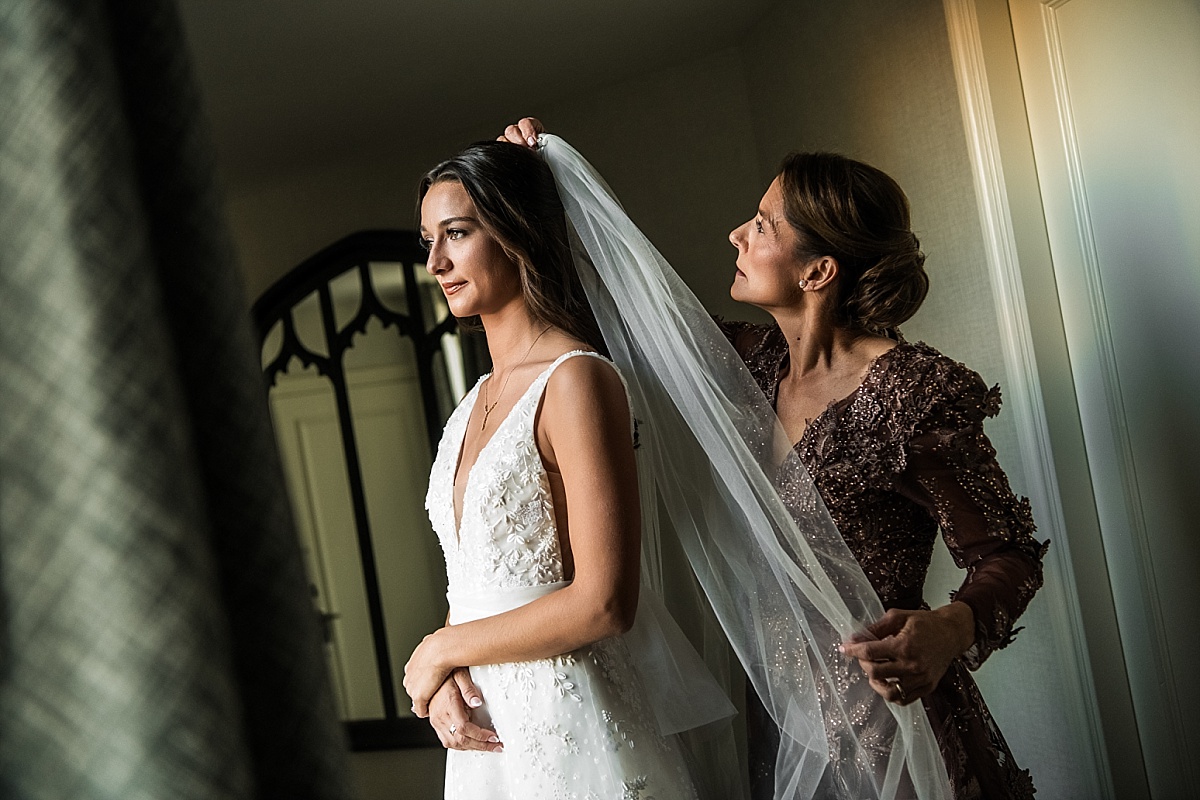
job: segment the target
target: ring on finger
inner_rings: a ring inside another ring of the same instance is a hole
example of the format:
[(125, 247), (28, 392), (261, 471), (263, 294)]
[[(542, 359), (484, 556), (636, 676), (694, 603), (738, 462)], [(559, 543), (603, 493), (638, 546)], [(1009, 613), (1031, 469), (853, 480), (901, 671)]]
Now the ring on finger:
[(900, 701), (903, 703), (907, 703), (907, 696), (899, 678), (895, 678), (888, 681), (890, 685), (895, 687), (899, 695)]
[(448, 728), (450, 734), (456, 734), (457, 729), (457, 725), (452, 723), (449, 727), (449, 730)]

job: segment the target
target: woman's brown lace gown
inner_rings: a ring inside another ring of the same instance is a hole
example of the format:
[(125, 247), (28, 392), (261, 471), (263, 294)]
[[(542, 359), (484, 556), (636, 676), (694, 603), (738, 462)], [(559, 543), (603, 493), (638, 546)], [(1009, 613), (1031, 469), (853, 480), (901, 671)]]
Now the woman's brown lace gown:
[[(843, 536), (887, 608), (926, 609), (922, 591), (939, 527), (954, 559), (968, 574), (953, 598), (972, 606), (976, 623), (975, 646), (952, 664), (936, 689), (922, 700), (944, 756), (956, 800), (1030, 798), (1035, 792), (1028, 771), (1019, 768), (970, 675), (993, 650), (1009, 645), (1018, 629), (1012, 626), (1042, 582), (1041, 559), (1049, 543), (1038, 543), (1028, 501), (1014, 496), (983, 429), (983, 420), (998, 413), (1000, 403), (999, 387), (988, 389), (978, 374), (923, 344), (902, 343), (874, 360), (861, 387), (813, 420), (795, 447)], [(778, 327), (724, 321), (720, 323), (773, 405), (788, 356), (787, 342)], [(758, 800), (772, 797), (778, 731), (751, 688), (748, 693), (752, 796)], [(790, 491), (781, 486), (785, 502)]]

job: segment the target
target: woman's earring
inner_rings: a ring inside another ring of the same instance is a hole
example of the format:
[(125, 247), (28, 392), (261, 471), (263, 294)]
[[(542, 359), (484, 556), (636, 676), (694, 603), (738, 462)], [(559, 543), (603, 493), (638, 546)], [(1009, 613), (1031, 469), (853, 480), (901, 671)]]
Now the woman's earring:
[(801, 290), (805, 289), (808, 283), (806, 279), (801, 279), (798, 281), (798, 285)]

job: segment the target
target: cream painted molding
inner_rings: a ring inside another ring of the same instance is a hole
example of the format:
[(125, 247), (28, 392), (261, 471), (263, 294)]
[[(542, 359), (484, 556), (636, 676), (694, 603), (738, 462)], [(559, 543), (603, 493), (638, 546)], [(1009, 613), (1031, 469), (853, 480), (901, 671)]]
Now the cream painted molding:
[[(1153, 661), (1154, 677), (1137, 681), (1144, 692), (1156, 695), (1153, 712), (1169, 724), (1171, 733), (1165, 736), (1155, 730), (1153, 719), (1142, 719), (1139, 726), (1144, 747), (1159, 743), (1174, 750), (1172, 760), (1182, 772), (1190, 758), (1178, 748), (1186, 739), (1167, 642), (1171, 640), (1165, 626), (1139, 486), (1107, 306), (1104, 295), (1099, 256), (1094, 233), (1066, 73), (1066, 60), (1056, 12), (1070, 0), (1042, 0), (1041, 14), (1069, 187), (1075, 216), (1081, 270), (1087, 292), (1095, 359), (1103, 385), (1104, 403), (1112, 439), (1099, 445), (1108, 475), (1108, 484), (1121, 487), (1129, 537), (1104, 536), (1110, 571), (1132, 576), (1145, 610), (1146, 631), (1120, 631), (1124, 646), (1143, 649)], [(1086, 442), (1089, 452), (1095, 443)]]
[(1049, 561), (1062, 592), (1052, 599), (1056, 606), (1050, 614), (1056, 640), (1070, 642), (1074, 673), (1065, 677), (1074, 691), (1068, 708), (1073, 722), (1088, 732), (1087, 739), (1095, 767), (1088, 796), (1111, 798), (1114, 794), (1089, 655), (1083, 635), (1084, 627), (1068, 546), (1065, 523), (1025, 301), (1015, 237), (985, 67), (982, 42), (974, 0), (943, 0), (978, 205), (990, 280), (993, 289), (1005, 363), (1011, 384), (1007, 391), (1017, 428), (1019, 446), (1027, 474), (1032, 504), (1040, 510), (1039, 528), (1048, 533), (1058, 552)]

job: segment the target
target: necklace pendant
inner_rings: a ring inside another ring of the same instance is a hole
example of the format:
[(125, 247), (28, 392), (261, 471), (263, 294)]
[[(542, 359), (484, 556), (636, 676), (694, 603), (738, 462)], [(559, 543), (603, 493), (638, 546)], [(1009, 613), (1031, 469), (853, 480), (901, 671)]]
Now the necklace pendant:
[(515, 366), (509, 369), (495, 401), (489, 405), (487, 391), (492, 379), (491, 375), (487, 378), (482, 387), (484, 412), (480, 430), (484, 430), (490, 413), (498, 404), (514, 372), (526, 362), (538, 342), (553, 326), (548, 324), (535, 338), (523, 357)]

